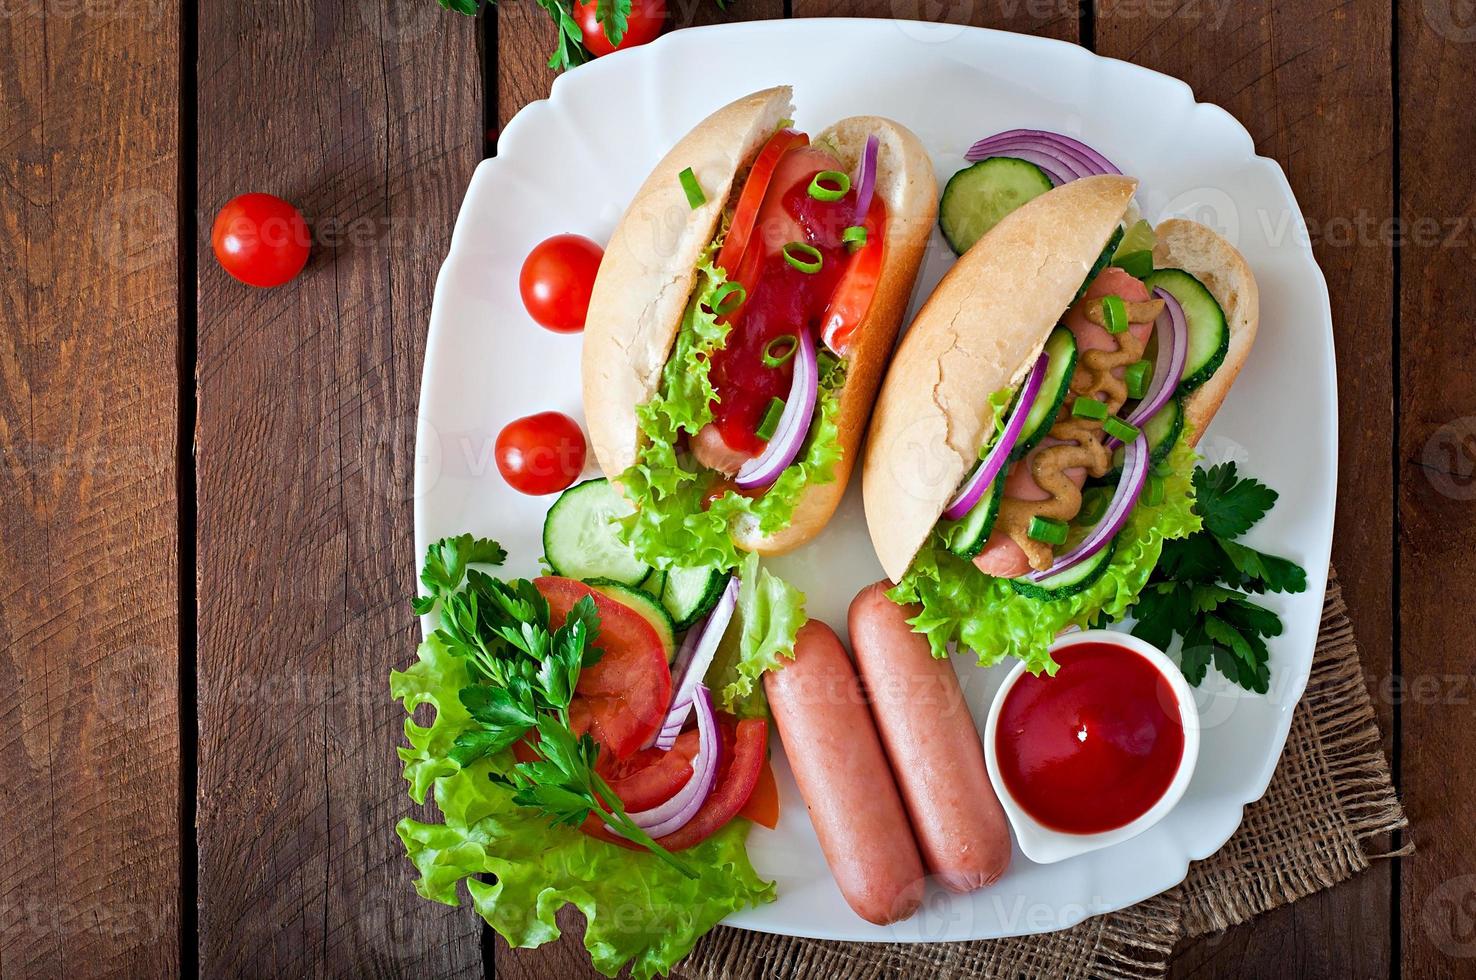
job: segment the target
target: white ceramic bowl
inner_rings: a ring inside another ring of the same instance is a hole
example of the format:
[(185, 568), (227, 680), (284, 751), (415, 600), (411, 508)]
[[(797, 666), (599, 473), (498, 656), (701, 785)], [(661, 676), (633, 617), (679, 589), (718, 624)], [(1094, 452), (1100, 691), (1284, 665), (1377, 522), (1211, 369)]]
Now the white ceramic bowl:
[(1015, 801), (1000, 773), (996, 749), (996, 731), (1003, 704), (1025, 670), (1025, 663), (1018, 663), (998, 689), (991, 705), (983, 734), (986, 763), (989, 776), (1014, 831), (1018, 845), (1027, 858), (1039, 864), (1050, 864), (1123, 842), (1141, 834), (1163, 819), (1183, 797), (1195, 770), (1200, 744), (1199, 714), (1193, 692), (1178, 666), (1159, 649), (1128, 633), (1113, 630), (1099, 629), (1072, 633), (1059, 639), (1051, 648), (1053, 653), (1086, 643), (1103, 642), (1130, 650), (1146, 658), (1167, 681), (1174, 695), (1184, 733), (1183, 752), (1177, 772), (1163, 795), (1146, 813), (1122, 827), (1095, 834), (1063, 833), (1039, 823)]

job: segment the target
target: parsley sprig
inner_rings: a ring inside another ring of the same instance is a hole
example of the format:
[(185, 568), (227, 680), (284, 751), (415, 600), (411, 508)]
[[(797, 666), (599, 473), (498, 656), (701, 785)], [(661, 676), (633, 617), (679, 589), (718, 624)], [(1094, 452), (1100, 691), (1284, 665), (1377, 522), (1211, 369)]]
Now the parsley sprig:
[(1274, 612), (1252, 601), (1247, 595), (1269, 592), (1299, 593), (1306, 589), (1306, 572), (1292, 561), (1253, 549), (1236, 541), (1269, 511), (1279, 495), (1255, 479), (1238, 477), (1234, 462), (1196, 470), (1192, 480), (1196, 493), (1195, 509), (1202, 519), (1203, 529), (1186, 538), (1166, 541), (1159, 562), (1131, 613), (1138, 618), (1132, 633), (1159, 648), (1167, 648), (1174, 634), (1183, 637), (1181, 667), (1187, 679), (1196, 686), (1202, 682), (1210, 664), (1243, 688), (1265, 694), (1269, 688), (1269, 652), (1265, 639), (1282, 634), (1282, 622)]
[(424, 616), (440, 608), (438, 637), (453, 654), (467, 658), (475, 682), (458, 693), (473, 723), (456, 737), (449, 756), (464, 768), (524, 740), (538, 758), (490, 773), (490, 779), (512, 791), (514, 803), (541, 811), (555, 825), (580, 826), (593, 814), (623, 838), (647, 849), (690, 878), (697, 874), (631, 821), (619, 798), (596, 769), (600, 745), (587, 733), (575, 735), (569, 714), (581, 671), (597, 663), (604, 652), (594, 644), (599, 632), (599, 615), (591, 597), (578, 599), (559, 628), (551, 630), (549, 605), (529, 580), (502, 581), (469, 566), (474, 563), (501, 564), (507, 554), (496, 542), (467, 534), (438, 540), (428, 548), (420, 579), (428, 593), (413, 600), (413, 609)]

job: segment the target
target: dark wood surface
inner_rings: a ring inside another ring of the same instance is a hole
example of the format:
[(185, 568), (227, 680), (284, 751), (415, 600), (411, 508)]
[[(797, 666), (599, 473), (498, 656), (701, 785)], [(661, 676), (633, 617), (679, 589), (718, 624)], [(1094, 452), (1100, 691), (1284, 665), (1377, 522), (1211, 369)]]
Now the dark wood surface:
[[(569, 977), (589, 974), (574, 916), (565, 941), (516, 954), (488, 938), (474, 914), (420, 901), (392, 828), (408, 805), (394, 758), (401, 718), (383, 683), (414, 646), (409, 479), (420, 366), (432, 287), (469, 174), (517, 109), (548, 92), (551, 26), (533, 2), (514, 0), (474, 21), (444, 12), (431, 0), (284, 0), (181, 8), (172, 0), (22, 0), (0, 7), (0, 711), (0, 763), (8, 818), (0, 832), (0, 976), (474, 976)], [(1333, 299), (1340, 387), (1340, 512), (1333, 548), (1419, 852), (1176, 954), (1175, 976), (1435, 977), (1476, 973), (1476, 776), (1468, 760), (1476, 681), (1468, 648), (1476, 499), (1475, 286), (1476, 204), (1468, 157), (1476, 143), (1476, 14), (1464, 0), (1406, 0), (1395, 9), (1362, 0), (989, 0), (943, 4), (881, 0), (738, 0), (725, 15), (707, 0), (671, 2), (676, 26), (745, 18), (845, 15), (950, 20), (1055, 37), (1184, 78), (1199, 98), (1226, 106), (1288, 173)], [(209, 257), (208, 221), (227, 198), (250, 189), (294, 199), (314, 223), (314, 258), (299, 281), (275, 291), (245, 290)]]

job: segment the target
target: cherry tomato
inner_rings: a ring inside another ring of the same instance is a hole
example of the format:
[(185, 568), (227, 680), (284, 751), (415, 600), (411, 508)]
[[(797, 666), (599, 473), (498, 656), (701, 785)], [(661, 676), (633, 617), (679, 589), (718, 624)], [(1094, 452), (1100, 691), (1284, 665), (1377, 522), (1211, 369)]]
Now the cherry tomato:
[(515, 419), (502, 429), (496, 440), (495, 455), (498, 468), (505, 481), (519, 492), (530, 495), (541, 495), (562, 491), (577, 479), (584, 468), (586, 456), (586, 442), (578, 423), (565, 414), (549, 411)]
[(603, 248), (589, 239), (575, 234), (560, 234), (543, 241), (530, 252), (521, 268), (520, 289), (523, 302), (530, 316), (542, 326), (554, 332), (567, 333), (582, 331), (596, 275), (603, 256)]
[(275, 287), (294, 279), (305, 265), (310, 251), (311, 239), (307, 224), (299, 211), (287, 201), (266, 193), (247, 193), (234, 198), (221, 209), (214, 222), (211, 237), (213, 250), (221, 266), (233, 277), (246, 284), (259, 287)]
[(584, 703), (577, 715), (587, 708), (591, 735), (619, 761), (637, 753), (659, 729), (669, 706), (672, 682), (663, 647), (654, 627), (642, 615), (576, 580), (551, 576), (536, 578), (532, 583), (550, 606), (550, 627), (559, 628), (576, 601), (586, 596), (592, 597), (600, 618), (598, 636), (594, 643), (605, 652), (599, 662), (582, 670), (576, 688), (576, 701)]
[(667, 12), (665, 0), (632, 0), (631, 10), (628, 16), (626, 31), (618, 47), (611, 45), (597, 19), (597, 0), (576, 3), (574, 14), (581, 30), (584, 46), (596, 57), (607, 55), (618, 49), (624, 49), (648, 43), (660, 35), (664, 29)]

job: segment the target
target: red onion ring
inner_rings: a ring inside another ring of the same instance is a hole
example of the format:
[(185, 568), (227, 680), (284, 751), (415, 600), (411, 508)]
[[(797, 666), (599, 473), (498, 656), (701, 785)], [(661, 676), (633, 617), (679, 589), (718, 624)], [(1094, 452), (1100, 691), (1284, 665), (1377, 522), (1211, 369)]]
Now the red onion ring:
[(943, 517), (950, 520), (959, 520), (968, 514), (979, 501), (1009, 460), (1010, 454), (1020, 437), (1025, 421), (1039, 394), (1050, 360), (1049, 354), (1043, 351), (1031, 371), (1003, 432), (994, 446), (964, 483), (943, 512)]
[(1124, 454), (1123, 475), (1103, 517), (1081, 543), (1065, 555), (1057, 558), (1049, 569), (1029, 573), (1027, 579), (1035, 584), (1066, 571), (1094, 555), (1109, 543), (1122, 528), (1142, 492), (1150, 470), (1150, 452), (1146, 437), (1140, 433), (1127, 447)]
[(798, 347), (794, 360), (794, 371), (790, 391), (775, 432), (760, 455), (745, 462), (733, 480), (742, 489), (752, 489), (767, 486), (775, 481), (798, 455), (809, 429), (818, 396), (818, 365), (815, 343), (808, 327), (798, 329)]
[(1003, 132), (976, 142), (966, 154), (966, 159), (972, 160), (1001, 155), (1016, 155), (1000, 151), (1000, 146), (1012, 146), (1024, 141), (1046, 145), (1053, 156), (1068, 159), (1081, 165), (1078, 169), (1084, 170), (1078, 176), (1098, 174), (1121, 174), (1121, 170), (1106, 157), (1085, 143), (1065, 135), (1048, 131), (1024, 129), (1016, 129)]
[[(1155, 286), (1153, 294), (1164, 301), (1164, 310), (1157, 319), (1155, 327), (1158, 338), (1158, 347), (1153, 376), (1149, 389), (1126, 421), (1139, 429), (1171, 400), (1181, 379), (1188, 352), (1188, 334), (1187, 319), (1177, 299), (1165, 289)], [(1110, 436), (1105, 444), (1110, 451), (1120, 445), (1120, 440)]]
[(706, 801), (714, 788), (721, 761), (721, 741), (710, 693), (706, 687), (699, 683), (694, 691), (699, 735), (699, 748), (692, 764), (692, 774), (684, 785), (669, 799), (653, 808), (627, 814), (631, 821), (655, 838), (671, 834), (688, 823)]
[(878, 166), (879, 140), (877, 135), (873, 134), (868, 137), (859, 166), (857, 185), (855, 224), (864, 224), (874, 192)]
[(740, 582), (736, 573), (730, 579), (720, 599), (706, 620), (689, 632), (684, 649), (694, 633), (698, 634), (685, 670), (677, 685), (671, 706), (653, 743), (656, 748), (666, 751), (671, 749), (682, 729), (695, 700), (694, 696), (711, 664), (719, 644), (730, 623), (736, 608)]

